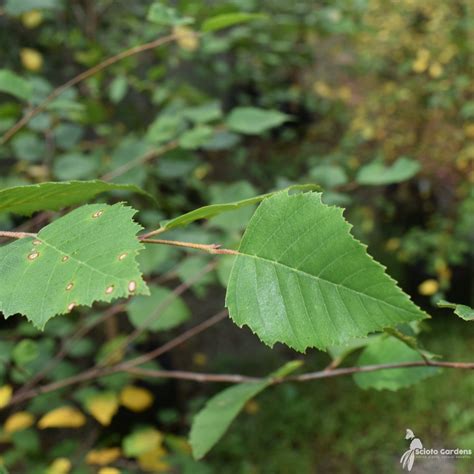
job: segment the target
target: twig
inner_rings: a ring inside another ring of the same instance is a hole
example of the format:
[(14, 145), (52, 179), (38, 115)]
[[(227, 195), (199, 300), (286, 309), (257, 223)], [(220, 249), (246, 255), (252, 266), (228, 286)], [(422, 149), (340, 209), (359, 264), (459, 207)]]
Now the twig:
[(228, 310), (222, 310), (222, 311), (194, 327), (186, 331), (180, 335), (154, 350), (135, 358), (120, 364), (115, 368), (118, 370), (127, 370), (150, 361), (160, 356), (209, 328), (226, 318), (228, 314)]
[(136, 368), (123, 369), (128, 373), (135, 375), (153, 378), (168, 378), (185, 380), (189, 380), (202, 383), (210, 382), (233, 383), (256, 382), (262, 381), (263, 379), (256, 377), (252, 377), (235, 374), (220, 374), (200, 373), (185, 371), (177, 371), (156, 370)]
[[(23, 393), (15, 393), (9, 404), (14, 405), (32, 398), (40, 394), (48, 393), (72, 385), (126, 370), (134, 367), (136, 359), (131, 360), (111, 367), (96, 366), (86, 371), (71, 377), (35, 388), (33, 388)], [(171, 350), (192, 337), (200, 333), (216, 324), (226, 317), (227, 313), (221, 312), (207, 320), (165, 344), (153, 352), (155, 353), (155, 357), (157, 357), (156, 352), (160, 351), (160, 355)], [(148, 353), (138, 358), (146, 356), (151, 357)]]
[(178, 146), (178, 141), (171, 141), (165, 145), (155, 150), (151, 150), (141, 156), (127, 162), (121, 166), (101, 176), (100, 180), (109, 181), (115, 178), (124, 174), (128, 171), (136, 166), (141, 165), (165, 153), (174, 149)]
[(37, 236), (37, 234), (33, 233), (22, 232), (6, 231), (0, 231), (0, 237), (11, 238), (19, 239), (27, 237), (33, 237), (33, 238)]
[(201, 250), (211, 254), (222, 254), (239, 255), (239, 252), (234, 250), (228, 249), (224, 249), (220, 248), (220, 244), (199, 244), (191, 242), (176, 241), (172, 240), (158, 239), (151, 239), (145, 238), (147, 234), (138, 238), (145, 243), (167, 245), (180, 247)]
[(454, 369), (470, 370), (474, 370), (474, 363), (458, 362), (453, 362), (431, 361), (428, 363), (425, 361), (416, 361), (414, 362), (408, 362), (385, 364), (381, 364), (344, 368), (338, 368), (331, 370), (325, 370), (287, 377), (283, 379), (278, 379), (276, 383), (280, 383), (284, 381), (291, 381), (302, 382), (312, 380), (335, 377), (349, 375), (357, 373), (362, 373), (403, 368), (426, 367), (438, 367)]
[[(183, 33), (173, 34), (159, 38), (150, 42), (133, 47), (128, 49), (108, 58), (95, 66), (81, 73), (57, 88), (42, 102), (37, 106), (33, 108), (27, 113), (15, 124), (6, 132), (0, 140), (0, 145), (4, 144), (9, 140), (20, 130), (34, 117), (44, 110), (50, 102), (54, 100), (66, 90), (72, 87), (108, 67), (121, 60), (148, 50), (154, 49), (162, 45), (173, 41), (183, 36)], [(195, 36), (199, 36), (199, 33), (190, 32), (185, 35)]]

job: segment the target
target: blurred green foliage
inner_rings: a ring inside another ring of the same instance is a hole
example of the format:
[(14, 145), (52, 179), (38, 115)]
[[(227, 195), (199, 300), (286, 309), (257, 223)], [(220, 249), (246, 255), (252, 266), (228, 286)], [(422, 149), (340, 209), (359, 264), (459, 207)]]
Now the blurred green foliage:
[[(130, 202), (141, 211), (137, 219), (148, 228), (156, 228), (160, 222), (205, 204), (239, 200), (291, 184), (315, 182), (324, 186), (326, 203), (343, 205), (357, 235), (427, 310), (439, 298), (468, 304), (472, 289), (474, 189), (474, 89), (472, 79), (474, 12), (470, 1), (439, 2), (434, 0), (264, 1), (245, 0), (164, 2), (109, 0), (7, 0), (0, 9), (0, 134), (4, 133), (60, 85), (115, 54), (173, 32), (177, 41), (117, 62), (60, 94), (0, 148), (0, 187), (55, 180), (98, 179), (141, 186), (160, 202), (158, 211), (144, 197), (134, 196)], [(12, 473), (47, 472), (52, 474), (100, 472), (100, 464), (91, 462), (90, 450), (121, 448), (135, 460), (121, 463), (109, 452), (108, 464), (123, 472), (166, 472), (173, 467), (183, 473), (232, 472), (252, 473), (307, 472), (392, 472), (387, 456), (401, 456), (403, 430), (415, 419), (421, 435), (467, 443), (474, 418), (466, 404), (472, 390), (470, 379), (459, 373), (441, 387), (437, 377), (401, 394), (355, 392), (347, 380), (303, 387), (285, 386), (263, 395), (257, 415), (244, 417), (243, 427), (228, 435), (209, 460), (198, 464), (191, 460), (185, 440), (190, 414), (203, 400), (192, 395), (170, 407), (158, 400), (142, 418), (122, 407), (117, 416), (121, 423), (104, 428), (92, 419), (78, 430), (41, 432), (31, 423), (2, 434), (2, 459)], [(23, 322), (2, 323), (0, 378), (3, 386), (22, 384), (44, 367), (78, 326), (99, 320), (101, 308), (96, 312), (51, 320), (43, 335)], [(45, 379), (52, 382), (81, 372), (96, 360), (103, 361), (142, 318), (138, 302), (129, 322), (125, 316), (73, 343), (68, 354)], [(149, 248), (140, 258), (145, 275), (159, 285), (177, 285), (195, 275), (210, 259), (165, 248)], [(236, 244), (251, 214), (245, 208), (203, 224), (174, 230), (169, 237), (203, 243)], [(194, 285), (187, 302), (192, 312), (210, 311), (222, 303), (219, 285), (226, 285), (229, 258)], [(46, 412), (71, 402), (85, 410), (84, 397), (64, 389), (34, 398), (20, 409), (40, 419)], [(231, 344), (218, 355), (206, 347), (185, 349), (198, 368), (212, 355), (216, 368), (236, 368)], [(214, 27), (209, 18), (222, 14), (217, 23), (226, 24), (230, 13), (258, 14), (254, 21), (197, 36), (193, 32)], [(455, 328), (450, 337), (433, 336), (433, 351), (449, 355), (459, 343), (459, 356), (468, 355)], [(94, 388), (118, 394), (135, 381), (128, 374), (103, 378)], [(147, 331), (138, 342), (117, 356), (128, 358), (150, 349), (159, 336)], [(169, 328), (187, 319), (189, 310), (181, 300), (170, 310)], [(12, 229), (23, 222), (8, 214), (0, 217), (3, 231)], [(139, 433), (153, 429), (152, 445), (142, 449)], [(433, 403), (442, 406), (440, 424), (432, 422)], [(389, 414), (403, 413), (404, 424), (395, 422)], [(394, 424), (401, 434), (383, 446), (380, 439), (393, 439)], [(160, 399), (161, 386), (147, 386)], [(452, 385), (459, 387), (456, 399), (452, 399)], [(122, 200), (124, 195), (117, 191), (113, 200)], [(266, 425), (265, 435), (255, 427)], [(172, 364), (187, 364), (178, 358)]]

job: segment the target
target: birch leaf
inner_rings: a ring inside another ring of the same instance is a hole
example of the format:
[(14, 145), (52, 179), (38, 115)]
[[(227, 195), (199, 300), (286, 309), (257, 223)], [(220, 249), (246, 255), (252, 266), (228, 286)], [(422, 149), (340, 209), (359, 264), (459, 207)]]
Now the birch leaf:
[(233, 266), (227, 290), (226, 303), (231, 317), (238, 326), (248, 325), (268, 346), (280, 341), (301, 352), (310, 347), (324, 348), (343, 344), (349, 340), (405, 322), (422, 319), (426, 316), (384, 271), (384, 267), (372, 259), (366, 252), (366, 248), (350, 234), (350, 225), (343, 218), (342, 209), (321, 203), (321, 193), (308, 193), (292, 195), (282, 192), (263, 201), (253, 216), (246, 230)]
[(28, 237), (0, 247), (0, 310), (6, 317), (19, 313), (25, 315), (36, 327), (43, 329), (47, 321), (57, 314), (67, 313), (79, 305), (90, 306), (96, 301), (109, 302), (115, 298), (126, 297), (132, 294), (148, 294), (148, 289), (143, 280), (136, 261), (136, 256), (143, 246), (135, 236), (141, 227), (131, 219), (136, 211), (119, 203), (112, 206), (104, 204), (86, 205), (79, 208), (41, 229), (35, 238)]

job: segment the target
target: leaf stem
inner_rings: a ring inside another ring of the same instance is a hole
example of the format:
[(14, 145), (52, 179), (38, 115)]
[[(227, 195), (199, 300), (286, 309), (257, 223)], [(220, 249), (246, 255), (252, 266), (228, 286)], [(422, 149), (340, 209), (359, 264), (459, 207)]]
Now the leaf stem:
[(200, 244), (189, 242), (177, 241), (173, 240), (157, 239), (150, 239), (141, 237), (140, 239), (142, 242), (154, 244), (168, 245), (186, 248), (201, 250), (211, 254), (222, 254), (239, 255), (239, 252), (234, 250), (228, 249), (224, 249), (220, 248), (220, 244)]
[(33, 233), (24, 232), (4, 231), (0, 231), (0, 237), (10, 238), (19, 239), (27, 237), (33, 237), (33, 238), (37, 236), (37, 234)]

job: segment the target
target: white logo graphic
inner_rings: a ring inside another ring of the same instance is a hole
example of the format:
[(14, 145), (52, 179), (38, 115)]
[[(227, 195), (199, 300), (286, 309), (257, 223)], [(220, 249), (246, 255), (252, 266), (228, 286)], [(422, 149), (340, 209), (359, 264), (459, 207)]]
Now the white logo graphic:
[(410, 429), (406, 429), (405, 439), (410, 441), (410, 445), (408, 450), (404, 452), (400, 460), (400, 464), (402, 465), (402, 469), (406, 469), (407, 471), (411, 471), (416, 457), (423, 458), (439, 459), (444, 458), (472, 458), (472, 449), (464, 449), (456, 448), (452, 449), (440, 448), (441, 449), (433, 448), (424, 448), (420, 439), (415, 436), (414, 432)]
[(416, 451), (418, 449), (422, 449), (423, 447), (422, 443), (420, 439), (415, 437), (414, 433), (411, 429), (407, 429), (405, 439), (408, 440), (412, 440), (410, 443), (410, 448), (401, 456), (400, 463), (402, 464), (402, 468), (411, 471), (414, 463)]

